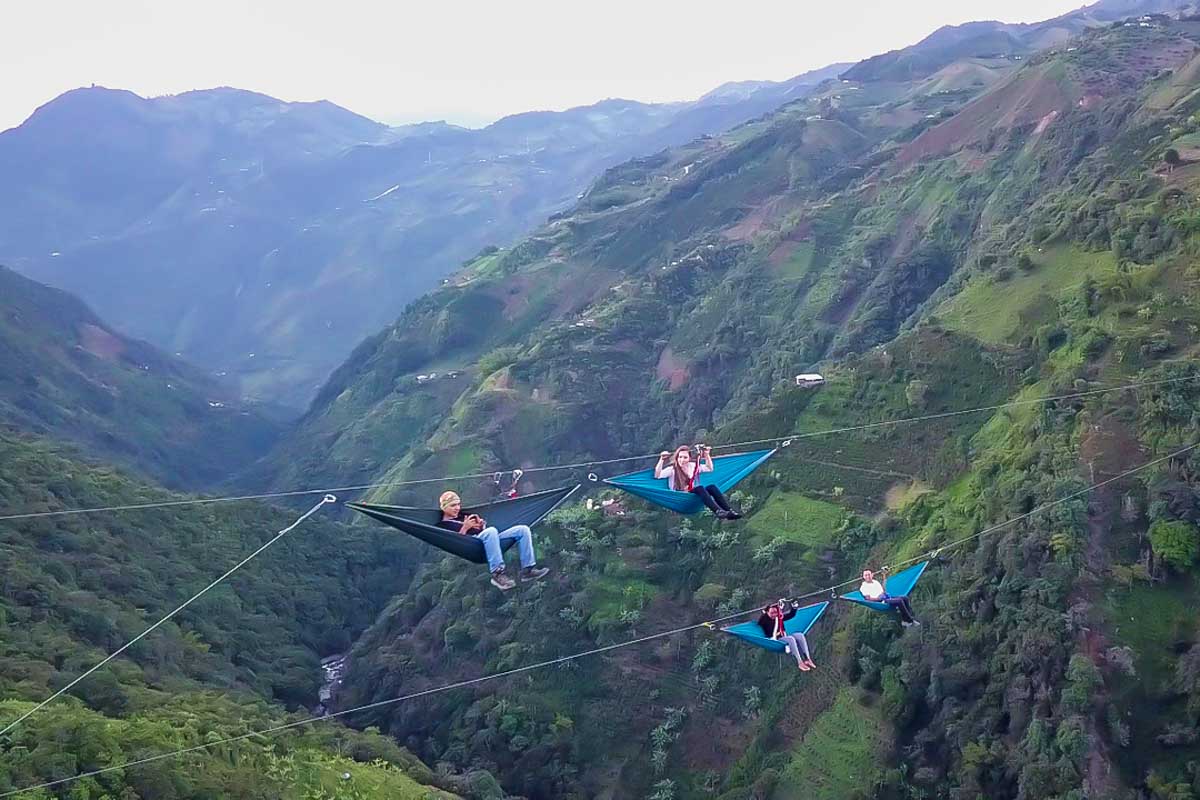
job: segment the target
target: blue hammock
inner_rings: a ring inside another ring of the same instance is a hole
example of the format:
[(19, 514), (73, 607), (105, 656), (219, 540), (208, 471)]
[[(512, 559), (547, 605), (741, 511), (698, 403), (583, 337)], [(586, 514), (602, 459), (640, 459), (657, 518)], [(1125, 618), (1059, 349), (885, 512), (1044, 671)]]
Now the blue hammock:
[[(655, 468), (607, 478), (604, 482), (655, 504), (683, 514), (693, 514), (702, 510), (705, 506), (698, 496), (689, 492), (668, 489), (667, 478), (658, 479), (654, 478)], [(773, 449), (713, 457), (713, 471), (699, 473), (696, 477), (696, 485), (714, 485), (725, 493), (747, 476), (777, 451)]]
[[(783, 653), (787, 652), (787, 646), (784, 642), (767, 637), (756, 620), (721, 629), (726, 633), (733, 635), (751, 644), (774, 652)], [(800, 633), (806, 634), (829, 606), (829, 600), (800, 608), (792, 618), (785, 621), (784, 626), (786, 632), (791, 634)]]
[[(884, 588), (887, 594), (892, 597), (906, 596), (910, 594), (918, 580), (926, 569), (930, 562), (927, 560), (886, 578), (884, 582)], [(894, 608), (883, 603), (871, 601), (864, 598), (861, 591), (856, 591), (840, 596), (840, 599), (860, 604), (876, 610), (885, 612), (894, 611)]]

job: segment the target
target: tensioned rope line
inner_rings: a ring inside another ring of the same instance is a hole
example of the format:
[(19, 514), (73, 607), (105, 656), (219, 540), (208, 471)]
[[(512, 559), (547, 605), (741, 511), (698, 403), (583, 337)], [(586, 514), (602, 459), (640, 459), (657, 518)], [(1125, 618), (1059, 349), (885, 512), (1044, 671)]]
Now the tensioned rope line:
[[(13, 520), (218, 503), (285, 498), (318, 494), (351, 492), (375, 489), (492, 478), (497, 472), (490, 472), (324, 488), (204, 498), (195, 498), (167, 501), (0, 515), (0, 522)], [(814, 431), (800, 432), (762, 439), (714, 445), (714, 450), (723, 450), (757, 444), (776, 443), (899, 425), (933, 421), (952, 417), (1131, 390), (1145, 387), (1199, 380), (1199, 374), (1115, 386), (1051, 396), (1032, 398), (979, 407)], [(657, 453), (553, 465), (537, 466), (523, 469), (523, 474), (590, 468), (631, 461), (646, 460), (658, 457)]]
[[(915, 563), (924, 559), (935, 557), (945, 550), (950, 549), (992, 533), (1090, 493), (1109, 484), (1115, 483), (1156, 465), (1170, 460), (1200, 447), (1200, 440), (1189, 445), (1071, 493), (1038, 506), (1031, 510), (992, 526), (983, 529), (976, 533), (933, 548), (918, 555), (880, 568), (885, 573), (895, 568)], [(826, 594), (856, 583), (858, 577), (826, 588), (798, 596), (794, 599), (802, 599)]]
[[(508, 670), (452, 683), (343, 710), (320, 717), (312, 717), (148, 757), (2, 793), (0, 798), (57, 786), (114, 771), (128, 769), (248, 739), (272, 734), (356, 713), (412, 700), (544, 668), (571, 661), (702, 628), (713, 628), (716, 624), (757, 612), (761, 606), (756, 607), (705, 621)], [(937, 547), (921, 555), (894, 565), (899, 566), (937, 555), (943, 551), (1005, 528), (1023, 520), (1200, 447), (1197, 442), (1140, 465), (1115, 476), (1049, 502), (971, 535)], [(829, 594), (856, 582), (858, 577), (798, 596), (797, 600)]]
[(0, 737), (48, 705), (95, 672), (112, 661), (139, 641), (169, 620), (240, 569), (290, 532), (326, 504), (336, 502), (336, 496), (326, 495), (323, 499), (298, 518), (290, 525), (279, 531), (270, 539), (223, 574), (159, 620), (147, 628), (141, 633), (33, 708), (8, 724), (0, 732)]

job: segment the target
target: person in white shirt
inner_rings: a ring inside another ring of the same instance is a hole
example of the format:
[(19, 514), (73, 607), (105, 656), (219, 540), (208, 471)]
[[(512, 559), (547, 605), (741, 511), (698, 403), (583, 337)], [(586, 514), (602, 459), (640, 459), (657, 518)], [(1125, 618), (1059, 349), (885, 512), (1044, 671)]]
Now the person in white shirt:
[(863, 581), (859, 590), (865, 599), (875, 602), (879, 602), (894, 608), (899, 612), (904, 627), (921, 624), (915, 617), (907, 596), (890, 596), (886, 593), (885, 586), (875, 579), (874, 574), (871, 570), (865, 570), (862, 574)]
[(677, 448), (674, 453), (663, 451), (655, 468), (655, 479), (667, 478), (669, 490), (695, 493), (711, 511), (720, 519), (739, 519), (742, 515), (733, 509), (720, 489), (715, 484), (704, 484), (699, 476), (714, 469), (710, 446), (699, 445), (698, 462), (692, 462), (689, 447), (685, 445)]

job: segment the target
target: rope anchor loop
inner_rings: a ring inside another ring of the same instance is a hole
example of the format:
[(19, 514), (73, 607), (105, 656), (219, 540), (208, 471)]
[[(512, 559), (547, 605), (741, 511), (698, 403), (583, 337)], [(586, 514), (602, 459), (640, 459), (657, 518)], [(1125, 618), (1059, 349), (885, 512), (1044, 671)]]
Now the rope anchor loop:
[[(518, 485), (524, 473), (522, 469), (517, 468), (513, 470), (511, 474), (512, 476), (511, 484), (507, 492), (507, 496), (510, 498), (514, 498), (518, 496)], [(501, 475), (497, 472), (497, 476)]]
[(589, 481), (594, 482), (598, 482), (599, 479), (596, 473), (590, 471), (587, 477)]
[(789, 438), (782, 441), (780, 447), (785, 448), (792, 446), (793, 440)]
[(322, 500), (322, 504), (329, 504), (337, 502), (337, 497), (332, 494), (325, 494)]

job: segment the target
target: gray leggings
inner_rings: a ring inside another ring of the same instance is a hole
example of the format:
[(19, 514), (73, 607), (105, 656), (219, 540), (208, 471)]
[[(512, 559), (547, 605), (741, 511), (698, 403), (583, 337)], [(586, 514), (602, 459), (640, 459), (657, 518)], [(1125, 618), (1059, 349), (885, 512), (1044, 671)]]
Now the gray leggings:
[(803, 633), (795, 633), (793, 634), (785, 634), (778, 639), (789, 647), (790, 651), (799, 665), (805, 660), (812, 661), (806, 638)]

